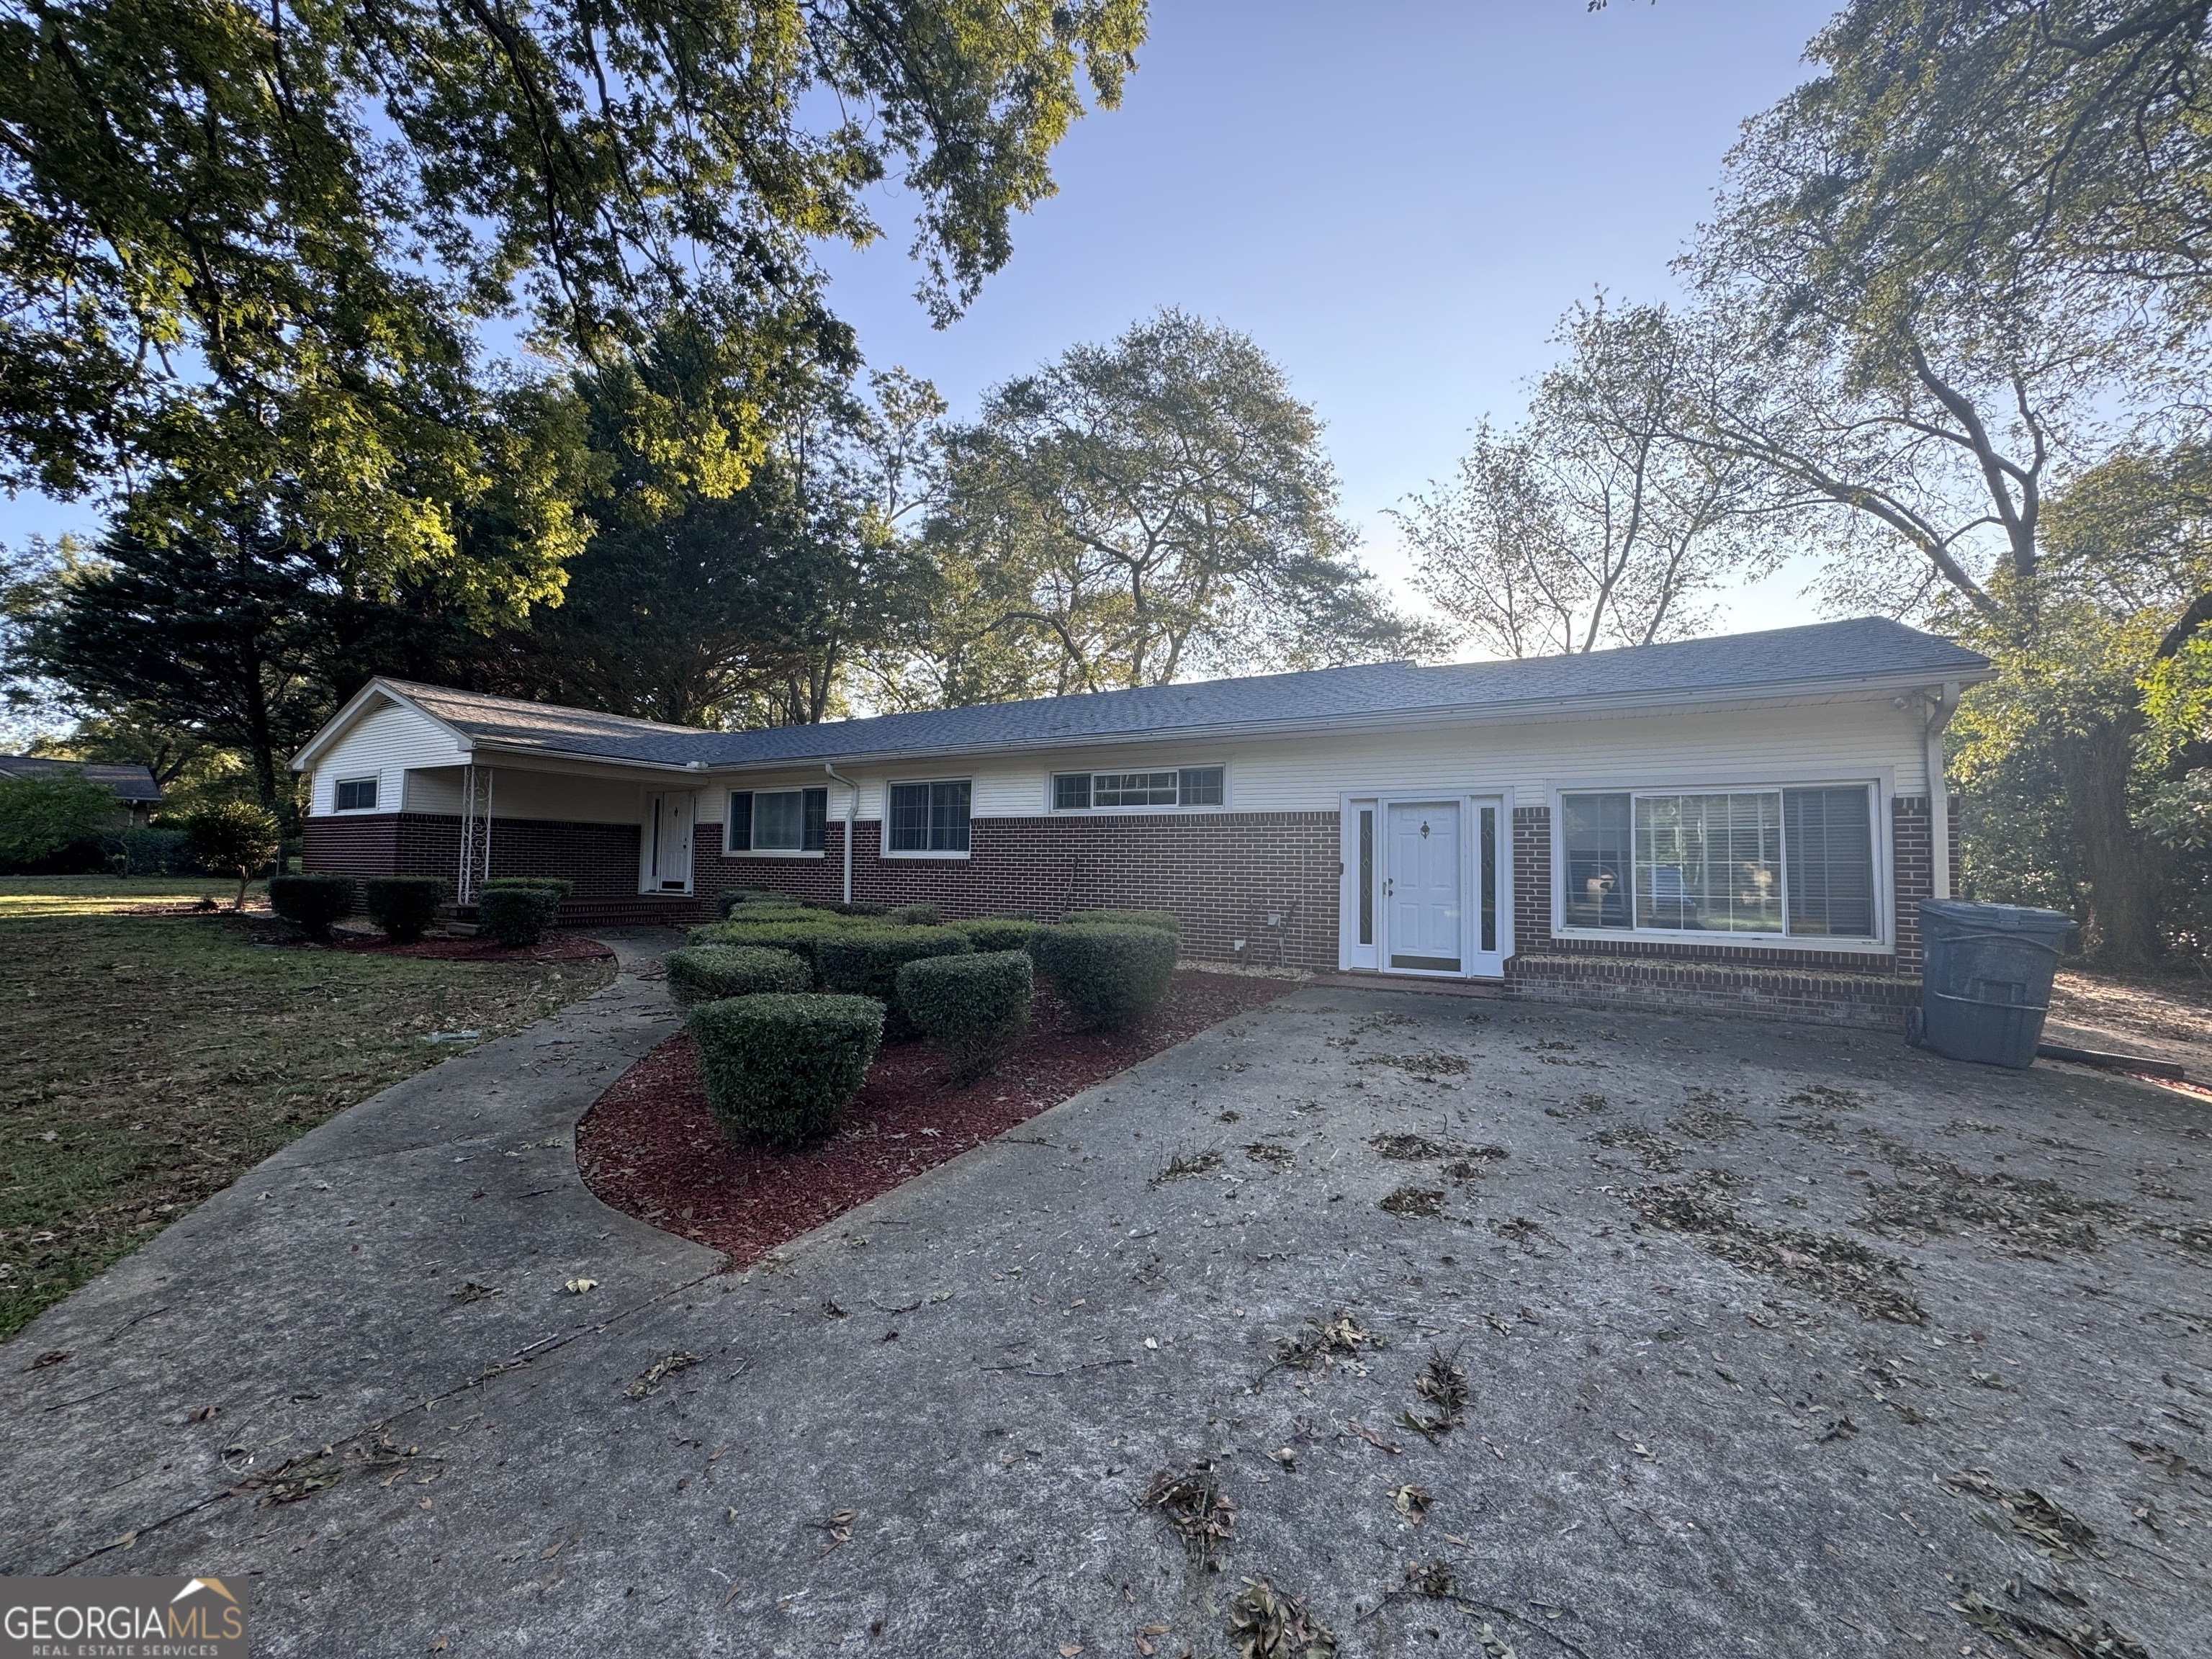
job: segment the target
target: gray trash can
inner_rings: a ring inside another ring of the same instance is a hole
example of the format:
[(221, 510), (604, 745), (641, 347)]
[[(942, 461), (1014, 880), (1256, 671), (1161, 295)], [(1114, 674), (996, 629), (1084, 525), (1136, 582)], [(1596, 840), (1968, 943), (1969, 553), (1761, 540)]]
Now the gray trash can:
[(1955, 1060), (2023, 1068), (2033, 1060), (2047, 1007), (2060, 944), (2076, 924), (2062, 912), (2032, 908), (1929, 899), (1917, 904), (1924, 957), (1920, 1039), (1941, 1054)]

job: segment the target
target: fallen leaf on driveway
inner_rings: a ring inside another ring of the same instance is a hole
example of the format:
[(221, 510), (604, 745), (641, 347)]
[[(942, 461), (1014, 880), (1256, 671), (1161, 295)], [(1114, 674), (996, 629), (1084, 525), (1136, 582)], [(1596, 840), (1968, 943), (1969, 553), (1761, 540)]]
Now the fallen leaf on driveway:
[(1417, 1485), (1407, 1484), (1393, 1490), (1390, 1494), (1395, 1505), (1400, 1513), (1417, 1526), (1424, 1524), (1427, 1516), (1430, 1495), (1426, 1489)]
[(826, 1532), (830, 1541), (826, 1545), (821, 1553), (824, 1556), (852, 1540), (852, 1524), (860, 1512), (852, 1509), (842, 1509), (809, 1525)]
[(1060, 1646), (1058, 1650), (1061, 1659), (1074, 1659), (1084, 1651), (1082, 1646), (1077, 1644), (1066, 1644)]
[(1349, 1428), (1360, 1437), (1374, 1447), (1393, 1455), (1401, 1455), (1401, 1447), (1386, 1440), (1356, 1420), (1348, 1422)]
[(568, 1294), (580, 1296), (595, 1288), (599, 1282), (592, 1278), (572, 1278), (564, 1283), (563, 1289)]
[(671, 1352), (656, 1360), (626, 1389), (626, 1394), (631, 1400), (642, 1400), (654, 1392), (666, 1376), (701, 1363), (699, 1356), (685, 1352)]

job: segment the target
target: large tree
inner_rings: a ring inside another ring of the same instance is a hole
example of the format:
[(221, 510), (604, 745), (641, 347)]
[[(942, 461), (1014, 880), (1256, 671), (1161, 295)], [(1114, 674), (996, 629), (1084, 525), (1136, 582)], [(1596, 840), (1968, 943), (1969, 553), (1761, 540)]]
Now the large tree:
[[(457, 522), (500, 477), (484, 453), (504, 428), (482, 360), (481, 324), (520, 310), (540, 348), (598, 370), (614, 370), (673, 314), (713, 313), (720, 337), (774, 337), (816, 307), (813, 242), (876, 237), (870, 192), (895, 174), (916, 202), (924, 298), (949, 317), (1009, 255), (1009, 218), (1052, 191), (1048, 155), (1090, 94), (1113, 103), (1144, 33), (1144, 0), (717, 0), (682, 7), (488, 0), (165, 6), (141, 0), (4, 0), (0, 22), (0, 483), (133, 501), (163, 474), (187, 474), (193, 500), (285, 489), (305, 540), (349, 545), (362, 580), (396, 583), (469, 563)], [(630, 421), (678, 480), (729, 494), (761, 445), (757, 409), (674, 407), (639, 381)], [(535, 508), (545, 559), (518, 565), (509, 550), (459, 589), (477, 611), (510, 611), (557, 593), (563, 531), (557, 494)]]
[(1045, 368), (994, 389), (976, 424), (952, 434), (946, 500), (929, 537), (948, 556), (948, 586), (991, 613), (955, 621), (955, 638), (1026, 630), (1034, 647), (1016, 656), (1051, 678), (1023, 691), (1063, 692), (1164, 683), (1188, 674), (1368, 660), (1407, 652), (1422, 641), (1386, 604), (1350, 550), (1351, 536), (1338, 514), (1336, 484), (1312, 410), (1291, 396), (1282, 372), (1247, 336), (1171, 309), (1137, 324), (1109, 344), (1077, 346)]
[(1602, 299), (1571, 311), (1557, 336), (1565, 357), (1537, 381), (1525, 421), (1503, 433), (1485, 422), (1452, 483), (1413, 498), (1395, 515), (1416, 562), (1416, 585), (1467, 637), (1492, 654), (1518, 657), (1650, 643), (1692, 635), (1710, 619), (1703, 598), (1728, 577), (1758, 574), (1767, 561), (1745, 533), (1768, 501), (1756, 467), (1720, 448), (1683, 441), (1680, 431), (1709, 374), (1710, 342), (1657, 305), (1608, 306)]
[[(2112, 662), (2086, 672), (2084, 650), (2118, 650), (2145, 629), (2070, 557), (2054, 557), (2050, 520), (2053, 502), (2117, 452), (2136, 422), (2170, 409), (2193, 351), (2185, 269), (2145, 266), (2112, 193), (2140, 144), (2176, 179), (2202, 174), (2208, 155), (2201, 120), (2168, 118), (2195, 86), (2151, 64), (2202, 49), (2205, 8), (2017, 1), (1996, 5), (1860, 0), (1813, 45), (1825, 72), (1753, 122), (1730, 161), (1717, 212), (1688, 261), (1717, 331), (1732, 337), (1683, 435), (1761, 467), (1795, 502), (1802, 539), (1826, 553), (1832, 601), (1944, 621), (2001, 659), (2027, 727), (2051, 734), (2043, 755), (2065, 804), (2065, 830), (2091, 947), (2118, 960), (2146, 960), (2161, 949), (2161, 858), (2125, 787), (2142, 720), (2132, 671)], [(2193, 611), (2187, 568), (2171, 567), (2162, 585), (2168, 624)]]

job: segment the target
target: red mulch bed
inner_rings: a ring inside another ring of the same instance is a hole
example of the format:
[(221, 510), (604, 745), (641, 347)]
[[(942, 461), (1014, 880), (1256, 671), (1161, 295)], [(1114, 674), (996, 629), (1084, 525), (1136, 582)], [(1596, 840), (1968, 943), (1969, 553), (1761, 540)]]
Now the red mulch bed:
[(919, 1041), (885, 1045), (835, 1136), (819, 1146), (788, 1154), (729, 1145), (708, 1107), (699, 1079), (696, 1049), (688, 1035), (662, 1043), (622, 1075), (580, 1123), (575, 1143), (579, 1167), (588, 1188), (607, 1205), (726, 1253), (740, 1267), (907, 1180), (1008, 1130), (1070, 1096), (1218, 1023), (1273, 1000), (1297, 988), (1291, 981), (1181, 970), (1164, 1006), (1142, 1024), (1118, 1031), (1067, 1030), (1066, 1012), (1046, 986), (1038, 987), (1030, 1030), (1018, 1050), (999, 1071), (963, 1089), (945, 1085), (946, 1057)]

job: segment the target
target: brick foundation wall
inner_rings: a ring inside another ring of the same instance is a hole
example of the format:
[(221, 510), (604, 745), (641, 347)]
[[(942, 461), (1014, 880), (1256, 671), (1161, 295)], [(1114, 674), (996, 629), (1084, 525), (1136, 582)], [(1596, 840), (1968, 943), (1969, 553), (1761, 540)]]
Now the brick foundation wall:
[[(1340, 842), (1335, 812), (973, 819), (967, 860), (898, 859), (881, 855), (879, 823), (864, 819), (854, 827), (854, 898), (863, 903), (935, 902), (950, 917), (1025, 911), (1048, 921), (1070, 910), (1103, 907), (1172, 910), (1181, 919), (1186, 954), (1199, 959), (1234, 960), (1236, 939), (1248, 940), (1246, 961), (1331, 970), (1335, 964)], [(843, 823), (831, 821), (822, 859), (728, 857), (720, 851), (720, 825), (701, 826), (695, 848), (695, 884), (703, 896), (737, 887), (766, 887), (805, 899), (835, 902), (842, 896)], [(1281, 916), (1281, 926), (1268, 927), (1269, 913)]]
[[(1892, 897), (1897, 949), (1883, 955), (1654, 940), (1562, 939), (1553, 934), (1551, 823), (1548, 806), (1522, 807), (1514, 812), (1514, 904), (1516, 954), (1507, 964), (1507, 988), (1517, 996), (1598, 1006), (1641, 1006), (1814, 1020), (1901, 1030), (1906, 1011), (1918, 1001), (1922, 954), (1916, 905), (1931, 891), (1930, 822), (1927, 799), (1910, 797), (1892, 800)], [(1954, 799), (1950, 820), (1953, 865), (1956, 870), (1958, 814)]]
[[(491, 875), (559, 875), (574, 883), (574, 891), (561, 912), (563, 923), (696, 920), (702, 907), (688, 896), (672, 900), (637, 892), (641, 831), (636, 825), (495, 818), (491, 832)], [(434, 875), (452, 884), (458, 873), (462, 824), (458, 816), (399, 813), (308, 818), (306, 822), (303, 869), (364, 877), (398, 874)]]

